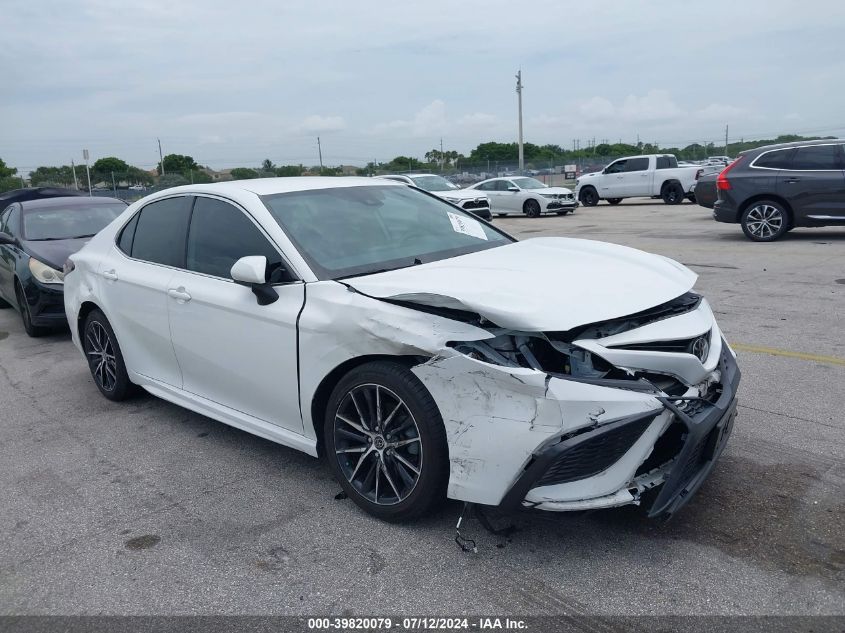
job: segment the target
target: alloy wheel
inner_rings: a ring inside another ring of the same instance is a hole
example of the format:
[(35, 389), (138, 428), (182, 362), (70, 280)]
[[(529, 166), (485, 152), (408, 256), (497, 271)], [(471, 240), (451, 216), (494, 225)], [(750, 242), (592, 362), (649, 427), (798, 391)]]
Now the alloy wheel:
[(755, 237), (761, 239), (770, 239), (776, 235), (781, 231), (784, 221), (783, 213), (780, 209), (768, 204), (761, 204), (754, 207), (748, 212), (746, 222), (749, 232)]
[(369, 383), (357, 386), (350, 390), (341, 401), (335, 413), (334, 428), (334, 445), (337, 461), (345, 478), (364, 498), (378, 505), (394, 505), (406, 499), (413, 491), (419, 481), (423, 465), (423, 447), (418, 426), (407, 404), (392, 391), (381, 385)]
[(86, 332), (86, 353), (92, 368), (92, 373), (99, 386), (106, 391), (114, 390), (117, 380), (117, 367), (115, 354), (111, 339), (102, 324), (93, 320), (89, 325)]

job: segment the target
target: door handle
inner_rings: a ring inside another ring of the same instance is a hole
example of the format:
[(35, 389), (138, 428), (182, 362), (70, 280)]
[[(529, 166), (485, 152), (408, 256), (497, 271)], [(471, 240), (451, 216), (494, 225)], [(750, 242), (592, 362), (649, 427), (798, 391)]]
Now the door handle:
[(106, 270), (101, 273), (102, 277), (110, 281), (118, 281), (118, 276), (115, 270), (111, 269), (112, 270)]
[(178, 302), (183, 303), (191, 300), (191, 295), (187, 292), (186, 292), (184, 287), (180, 287), (177, 289), (172, 288), (167, 291), (168, 296), (172, 298), (177, 300)]
[(789, 184), (793, 184), (798, 182), (802, 179), (798, 178), (790, 178), (785, 181)]

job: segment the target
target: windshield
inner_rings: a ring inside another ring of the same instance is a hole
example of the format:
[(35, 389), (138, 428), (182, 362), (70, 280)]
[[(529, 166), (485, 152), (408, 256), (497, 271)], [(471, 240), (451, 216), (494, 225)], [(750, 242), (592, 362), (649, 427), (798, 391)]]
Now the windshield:
[(94, 236), (127, 208), (125, 204), (116, 203), (97, 203), (85, 204), (75, 203), (64, 206), (48, 206), (23, 210), (23, 238), (30, 241), (49, 240), (59, 240)]
[(425, 175), (423, 176), (410, 176), (416, 186), (429, 192), (444, 191), (459, 189), (458, 187), (443, 177), (435, 175)]
[(533, 178), (523, 177), (517, 178), (512, 178), (512, 180), (519, 188), (524, 189), (539, 189), (546, 188), (545, 184)]
[(512, 238), (449, 204), (412, 188), (391, 186), (358, 186), (320, 189), (270, 195), (262, 198), (270, 212), (320, 279), (336, 279), (394, 269), (443, 259), (500, 246), (512, 242)]

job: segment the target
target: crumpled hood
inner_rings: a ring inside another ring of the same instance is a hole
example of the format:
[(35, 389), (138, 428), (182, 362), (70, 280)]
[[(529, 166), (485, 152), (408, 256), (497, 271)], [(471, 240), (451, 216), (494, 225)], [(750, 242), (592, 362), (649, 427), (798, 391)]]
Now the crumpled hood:
[(682, 265), (664, 257), (609, 243), (571, 238), (550, 237), (530, 239), (479, 252), (417, 266), (345, 280), (349, 286), (368, 296), (476, 312), (499, 326), (525, 331), (565, 331), (578, 326), (628, 315), (662, 304), (689, 291), (697, 280), (697, 275)]

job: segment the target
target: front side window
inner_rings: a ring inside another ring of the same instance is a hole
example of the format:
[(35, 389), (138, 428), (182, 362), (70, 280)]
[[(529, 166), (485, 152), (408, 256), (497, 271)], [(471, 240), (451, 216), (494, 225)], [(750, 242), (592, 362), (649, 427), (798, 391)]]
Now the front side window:
[(841, 169), (838, 158), (836, 145), (814, 145), (816, 146), (798, 147), (792, 161), (791, 170), (797, 170), (813, 171), (818, 170), (837, 170)]
[(15, 204), (11, 204), (0, 214), (0, 232), (5, 233), (11, 233), (8, 227), (11, 214)]
[(157, 201), (146, 205), (140, 212), (135, 231), (132, 247), (132, 257), (141, 260), (181, 268), (184, 264), (185, 242), (192, 198), (188, 196), (180, 196)]
[(649, 165), (649, 158), (645, 157), (635, 158), (627, 160), (625, 168), (625, 172), (629, 172), (644, 171), (648, 169)]
[(614, 174), (623, 172), (626, 170), (626, 166), (627, 160), (621, 160), (613, 163), (606, 168), (606, 174)]
[(320, 279), (334, 279), (400, 268), (462, 255), (511, 243), (513, 239), (450, 204), (411, 188), (401, 188), (390, 186), (362, 186), (329, 188), (277, 194), (263, 197), (264, 204)]
[(126, 209), (126, 205), (122, 203), (75, 203), (64, 205), (59, 205), (52, 203), (44, 206), (24, 209), (22, 217), (23, 238), (30, 241), (53, 240), (61, 240), (91, 237), (104, 228)]
[(231, 268), (238, 259), (247, 256), (266, 256), (269, 269), (276, 268), (282, 263), (280, 255), (258, 228), (241, 210), (226, 202), (211, 198), (197, 197), (191, 218), (187, 242), (186, 266), (189, 270), (231, 280)]
[(479, 190), (488, 191), (492, 191), (496, 190), (496, 186), (498, 181), (490, 181), (479, 184), (476, 188)]

